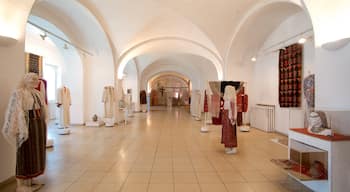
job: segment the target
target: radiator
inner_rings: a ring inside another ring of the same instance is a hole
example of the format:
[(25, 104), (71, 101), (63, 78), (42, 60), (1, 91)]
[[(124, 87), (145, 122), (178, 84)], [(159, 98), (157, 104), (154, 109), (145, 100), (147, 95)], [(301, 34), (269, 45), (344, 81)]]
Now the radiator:
[(273, 105), (258, 104), (254, 107), (252, 107), (250, 119), (251, 125), (251, 127), (257, 128), (262, 130), (266, 132), (274, 132), (275, 130), (275, 106)]

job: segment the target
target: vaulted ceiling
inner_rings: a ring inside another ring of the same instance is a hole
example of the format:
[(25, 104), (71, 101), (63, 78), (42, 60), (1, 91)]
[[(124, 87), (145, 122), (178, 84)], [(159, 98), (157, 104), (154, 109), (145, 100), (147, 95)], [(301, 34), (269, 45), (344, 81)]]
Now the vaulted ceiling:
[(140, 65), (149, 65), (153, 63), (142, 59), (146, 55), (158, 55), (159, 59), (171, 59), (171, 53), (184, 58), (189, 54), (205, 58), (215, 67), (218, 79), (222, 79), (228, 64), (229, 66), (242, 61), (242, 55), (251, 55), (248, 51), (255, 51), (259, 49), (271, 31), (275, 28), (287, 17), (303, 10), (300, 0), (222, 0), (218, 1), (208, 0), (78, 0), (68, 1), (64, 0), (39, 0), (34, 5), (32, 13), (51, 22), (67, 33), (71, 40), (91, 51), (99, 54), (108, 50), (112, 53), (116, 67), (122, 66), (119, 72), (121, 74), (125, 65), (132, 59), (138, 58)]

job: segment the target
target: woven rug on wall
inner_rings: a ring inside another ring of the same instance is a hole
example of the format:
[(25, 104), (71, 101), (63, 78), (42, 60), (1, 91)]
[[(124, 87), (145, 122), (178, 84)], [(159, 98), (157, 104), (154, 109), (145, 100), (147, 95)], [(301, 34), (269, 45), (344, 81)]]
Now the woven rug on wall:
[(301, 107), (301, 94), (302, 72), (302, 53), (303, 47), (299, 44), (293, 44), (283, 49), (281, 49), (279, 53), (279, 101), (280, 107)]

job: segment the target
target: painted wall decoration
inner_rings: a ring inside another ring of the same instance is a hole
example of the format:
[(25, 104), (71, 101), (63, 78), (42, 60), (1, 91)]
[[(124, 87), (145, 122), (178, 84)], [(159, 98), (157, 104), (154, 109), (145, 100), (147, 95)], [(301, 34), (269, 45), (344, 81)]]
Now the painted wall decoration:
[(311, 109), (313, 109), (315, 106), (315, 75), (313, 74), (310, 75), (304, 78), (303, 87), (304, 94), (308, 108)]
[(301, 107), (301, 99), (302, 67), (302, 55), (303, 49), (302, 45), (298, 44), (293, 44), (283, 49), (281, 49), (279, 53), (279, 101), (280, 107)]

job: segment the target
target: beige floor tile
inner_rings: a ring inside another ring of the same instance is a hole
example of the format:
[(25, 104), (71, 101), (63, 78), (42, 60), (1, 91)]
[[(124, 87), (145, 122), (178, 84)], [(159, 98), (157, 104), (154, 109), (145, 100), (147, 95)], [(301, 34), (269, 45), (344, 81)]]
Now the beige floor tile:
[(226, 188), (227, 188), (229, 192), (255, 192), (251, 186), (247, 183), (241, 182), (235, 182), (237, 183), (232, 183), (226, 184)]
[(92, 191), (96, 188), (97, 184), (97, 182), (75, 182), (66, 189), (65, 192), (88, 192)]
[(241, 171), (240, 173), (247, 182), (266, 182), (267, 180), (267, 178), (259, 172), (257, 171)]
[(126, 183), (137, 184), (145, 184), (149, 183), (150, 178), (151, 174), (150, 172), (146, 173), (147, 172), (139, 172), (137, 173), (131, 172), (128, 176), (126, 180)]
[(224, 184), (200, 184), (201, 192), (227, 192), (227, 190)]
[[(65, 183), (55, 183), (45, 184), (40, 190), (40, 192), (63, 192), (67, 189), (68, 189), (69, 186), (73, 184), (71, 182)], [(13, 192), (12, 190), (11, 192)]]
[(174, 172), (174, 183), (177, 184), (191, 184), (198, 183), (197, 177), (195, 173), (193, 172)]
[(152, 183), (149, 185), (148, 192), (173, 192), (174, 190), (174, 185), (172, 184), (152, 184)]
[(171, 172), (153, 172), (151, 175), (150, 183), (153, 184), (170, 184), (174, 183), (173, 173)]
[(106, 175), (105, 177), (101, 179), (100, 183), (107, 184), (113, 184), (124, 183), (127, 177), (127, 172), (125, 175), (113, 174)]
[(250, 185), (254, 190), (256, 192), (283, 192), (287, 190), (283, 190), (281, 187), (280, 188), (278, 184), (267, 182), (252, 182), (254, 183), (249, 183), (249, 187)]
[(100, 182), (102, 178), (106, 175), (107, 175), (107, 172), (97, 171), (86, 171), (83, 175), (78, 178), (77, 182), (96, 182), (96, 183)]
[(226, 183), (244, 182), (246, 181), (244, 177), (237, 171), (233, 171), (235, 172), (218, 172), (218, 174), (223, 182)]
[(181, 184), (175, 183), (175, 192), (198, 192), (202, 191), (200, 189), (200, 185), (198, 184)]
[[(52, 125), (48, 130), (55, 142), (55, 148), (47, 150), (47, 166), (45, 175), (39, 178), (47, 185), (41, 190), (53, 192), (67, 189), (67, 191), (91, 191), (95, 189), (101, 191), (114, 191), (114, 186), (122, 185), (121, 191), (147, 191), (150, 184), (173, 184), (177, 192), (187, 187), (188, 191), (199, 191), (199, 181), (201, 181), (200, 191), (225, 191), (225, 184), (230, 191), (234, 188), (245, 190), (246, 186), (242, 181), (250, 182), (248, 186), (253, 189), (262, 189), (271, 187), (273, 190), (306, 191), (305, 187), (290, 184), (284, 190), (280, 183), (286, 180), (286, 174), (278, 171), (270, 162), (270, 158), (287, 158), (287, 149), (270, 141), (275, 134), (269, 134), (253, 129), (248, 133), (238, 133), (238, 153), (234, 155), (224, 155), (224, 146), (220, 143), (221, 135), (221, 126), (209, 125), (210, 133), (200, 133), (201, 122), (194, 121), (189, 114), (188, 109), (174, 107), (170, 110), (160, 107), (148, 113), (134, 113), (134, 117), (128, 118), (127, 126), (117, 126), (113, 128), (88, 128), (81, 126), (72, 126), (72, 134), (68, 136), (57, 135), (57, 129)], [(172, 183), (170, 177), (161, 177), (161, 173), (167, 174), (172, 172), (173, 178)]]
[(194, 169), (192, 165), (190, 164), (177, 164), (173, 166), (173, 171), (176, 172), (183, 172), (194, 171)]
[(94, 190), (94, 192), (118, 192), (121, 188), (122, 184), (108, 184), (104, 183), (102, 184), (98, 184)]
[(221, 184), (223, 183), (219, 176), (216, 172), (197, 172), (197, 177), (198, 181), (201, 185), (203, 183), (210, 184)]
[(121, 192), (147, 192), (148, 186), (148, 184), (142, 184), (128, 183), (130, 184), (126, 184), (122, 187)]

